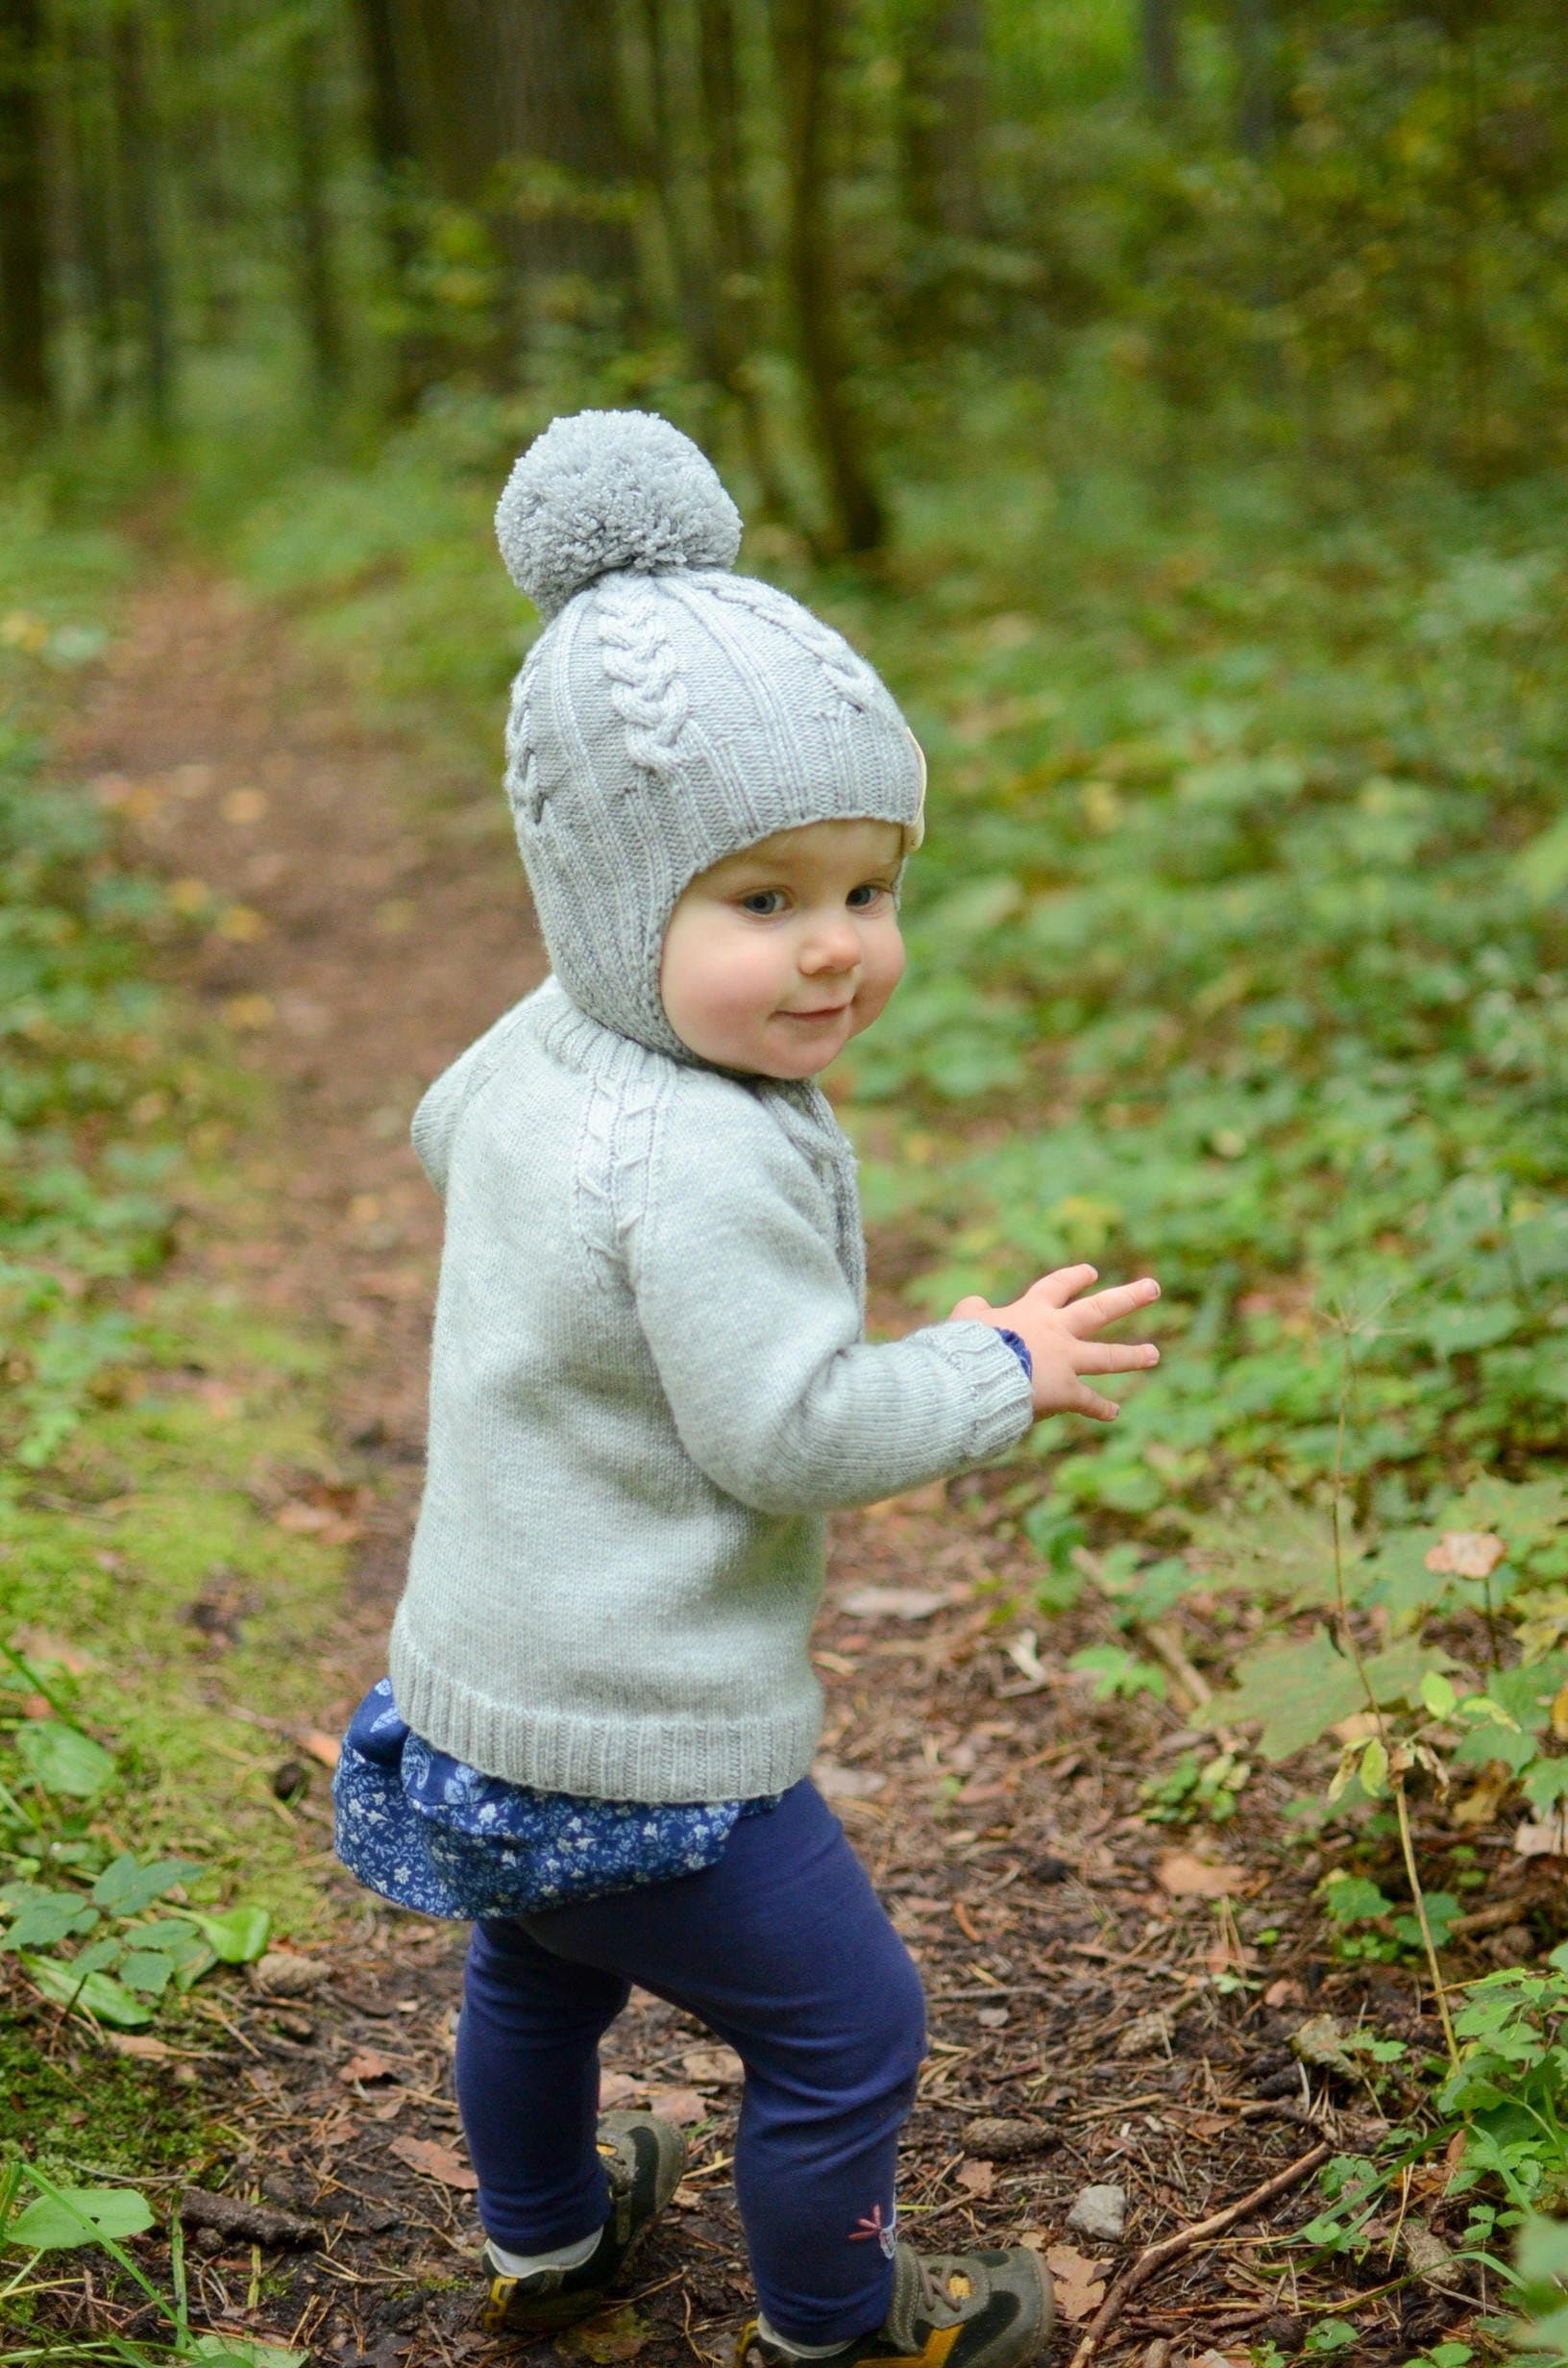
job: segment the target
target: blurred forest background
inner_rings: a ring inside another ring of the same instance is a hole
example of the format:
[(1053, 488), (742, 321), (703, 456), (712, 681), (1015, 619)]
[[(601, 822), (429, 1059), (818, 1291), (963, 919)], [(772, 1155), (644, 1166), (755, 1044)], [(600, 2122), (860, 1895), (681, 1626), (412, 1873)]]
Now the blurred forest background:
[(406, 418), (455, 387), (665, 401), (745, 456), (755, 509), (808, 533), (817, 550), (869, 551), (885, 539), (898, 435), (913, 422), (953, 430), (947, 402), (1019, 379), (1162, 466), (1222, 444), (1369, 474), (1420, 457), (1480, 484), (1561, 457), (1568, 48), (1552, 0), (12, 0), (0, 39), (0, 384), (15, 423), (92, 432), (135, 419), (155, 437), (243, 421), (306, 394), (323, 422)]
[[(1048, 1423), (991, 1484), (990, 1517), (1037, 1555), (1041, 1650), (1066, 1619), (1086, 1678), (1116, 1703), (1165, 1692), (1310, 1771), (1287, 1830), (1324, 1849), (1323, 1923), (1341, 1958), (1434, 1967), (1502, 1870), (1506, 1966), (1513, 2081), (1561, 2087), (1561, 1910), (1509, 1892), (1523, 1835), (1559, 1865), (1568, 1781), (1568, 24), (1559, 0), (9, 0), (0, 28), (0, 1301), (10, 1401), (0, 1416), (0, 1610), (8, 1620), (122, 1617), (109, 1587), (88, 1597), (61, 1489), (144, 1365), (179, 1350), (127, 1297), (165, 1258), (202, 1100), (159, 1017), (159, 949), (208, 930), (254, 942), (267, 915), (135, 869), (90, 794), (38, 787), (43, 739), (137, 582), (194, 560), (268, 604), (427, 769), (431, 809), (480, 816), (509, 864), (498, 778), (506, 683), (532, 626), (495, 556), (488, 517), (514, 453), (559, 408), (632, 403), (666, 411), (710, 450), (748, 516), (741, 563), (807, 597), (870, 651), (929, 751), (932, 827), (907, 893), (912, 972), (885, 1019), (835, 1072), (885, 1275), (917, 1314), (1078, 1257), (1163, 1277), (1164, 1369), (1103, 1438)], [(1500, 2093), (1453, 2071), (1388, 2109), (1506, 2153), (1511, 2208), (1568, 2200), (1568, 2142), (1483, 2130)], [(1249, 1765), (1227, 1747), (1151, 1776), (1148, 1814), (1201, 1825), (1248, 1811)], [(90, 1702), (151, 1765), (171, 1748), (159, 1701), (100, 1680)], [(255, 1877), (267, 1821), (223, 1813), (219, 1861)]]

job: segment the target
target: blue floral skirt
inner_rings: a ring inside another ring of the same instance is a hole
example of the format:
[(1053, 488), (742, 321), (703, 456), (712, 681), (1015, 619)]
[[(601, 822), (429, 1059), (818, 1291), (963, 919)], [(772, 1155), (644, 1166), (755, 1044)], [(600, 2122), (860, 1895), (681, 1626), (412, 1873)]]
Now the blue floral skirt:
[(359, 1705), (345, 1736), (333, 1783), (336, 1855), (364, 1885), (399, 1905), (438, 1917), (472, 1920), (516, 1916), (696, 1873), (719, 1861), (740, 1817), (772, 1810), (780, 1796), (694, 1804), (654, 1804), (593, 1799), (533, 1789), (487, 1775), (436, 1750), (413, 1734), (396, 1708), (389, 1679), (382, 1677)]

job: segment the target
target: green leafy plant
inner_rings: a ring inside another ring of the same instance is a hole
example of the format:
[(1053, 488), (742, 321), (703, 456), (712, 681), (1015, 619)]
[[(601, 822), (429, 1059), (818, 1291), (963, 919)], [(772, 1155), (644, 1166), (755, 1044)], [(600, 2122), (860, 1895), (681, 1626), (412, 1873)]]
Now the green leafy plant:
[(86, 1815), (70, 1805), (93, 1802), (115, 1778), (115, 1757), (73, 1720), (43, 1672), (12, 1646), (0, 1647), (20, 1681), (50, 1706), (50, 1717), (17, 1722), (12, 1738), (19, 1764), (14, 1788), (0, 1785), (0, 1951), (14, 1953), (37, 1988), (54, 2005), (118, 2029), (136, 2030), (148, 2025), (164, 1995), (183, 1993), (217, 1963), (249, 1963), (263, 1952), (271, 1930), (268, 1911), (243, 1904), (220, 1912), (192, 1905), (184, 1892), (205, 1871), (198, 1861), (114, 1851), (92, 1833)]
[(1145, 1691), (1163, 1700), (1168, 1688), (1164, 1670), (1122, 1646), (1106, 1644), (1083, 1648), (1070, 1657), (1068, 1666), (1092, 1678), (1092, 1693), (1094, 1700), (1128, 1699)]
[[(123, 2240), (151, 2229), (155, 2218), (144, 2195), (129, 2187), (71, 2188), (58, 2185), (34, 2164), (13, 2161), (0, 2179), (0, 2245), (28, 2253), (29, 2263), (0, 2288), (0, 2302), (26, 2294), (39, 2255), (97, 2246), (135, 2283), (169, 2326), (170, 2339), (154, 2354), (144, 2344), (119, 2337), (89, 2338), (75, 2345), (77, 2357), (120, 2360), (129, 2368), (160, 2368), (160, 2361), (205, 2361), (211, 2368), (307, 2368), (307, 2353), (245, 2337), (190, 2332), (182, 2230), (177, 2214), (170, 2222), (169, 2235), (173, 2295), (167, 2300), (126, 2249)], [(0, 2355), (0, 2366), (39, 2356), (35, 2349)], [(17, 2198), (24, 2184), (36, 2190), (35, 2200), (17, 2208)]]
[(1196, 1750), (1184, 1751), (1164, 1776), (1147, 1779), (1139, 1788), (1139, 1799), (1149, 1822), (1183, 1825), (1202, 1820), (1220, 1825), (1233, 1817), (1251, 1770), (1244, 1758), (1228, 1750), (1206, 1756)]
[(1438, 2091), (1437, 2106), (1463, 2134), (1463, 2153), (1450, 2191), (1462, 2194), (1485, 2179), (1497, 2180), (1514, 2214), (1558, 2211), (1568, 2206), (1568, 2121), (1562, 2109), (1568, 2096), (1568, 1944), (1554, 1951), (1545, 1970), (1506, 1968), (1469, 1985), (1454, 2023), (1460, 2045), (1459, 2060)]
[(1568, 2359), (1568, 2221), (1529, 2213), (1518, 2230), (1513, 2264), (1512, 2292), (1521, 2316), (1511, 2331), (1515, 2349), (1524, 2356), (1529, 2368), (1561, 2368)]

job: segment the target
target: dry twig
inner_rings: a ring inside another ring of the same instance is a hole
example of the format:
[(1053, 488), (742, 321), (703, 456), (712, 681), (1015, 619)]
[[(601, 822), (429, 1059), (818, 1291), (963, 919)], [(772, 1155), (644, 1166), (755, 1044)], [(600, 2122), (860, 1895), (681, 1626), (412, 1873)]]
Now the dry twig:
[(1296, 2185), (1330, 2156), (1330, 2145), (1324, 2142), (1230, 2206), (1145, 2250), (1115, 2282), (1072, 2357), (1069, 2368), (1088, 2368), (1133, 2294), (1156, 2272), (1208, 2239), (1217, 2235)]

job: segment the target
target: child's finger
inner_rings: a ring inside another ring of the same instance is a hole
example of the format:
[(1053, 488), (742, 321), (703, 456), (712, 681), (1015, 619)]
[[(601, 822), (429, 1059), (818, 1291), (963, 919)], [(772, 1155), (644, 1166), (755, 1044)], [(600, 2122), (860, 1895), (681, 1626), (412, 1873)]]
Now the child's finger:
[(1036, 1280), (1024, 1295), (1028, 1298), (1040, 1297), (1054, 1308), (1064, 1308), (1072, 1297), (1088, 1284), (1097, 1279), (1097, 1270), (1090, 1265), (1082, 1264), (1051, 1271)]
[(1112, 1288), (1077, 1301), (1064, 1309), (1064, 1320), (1068, 1330), (1080, 1339), (1147, 1305), (1161, 1296), (1160, 1286), (1149, 1276), (1128, 1285)]
[(1080, 1384), (1071, 1401), (1071, 1410), (1079, 1412), (1097, 1419), (1109, 1421), (1115, 1419), (1120, 1412), (1119, 1404)]
[(1120, 1372), (1149, 1368), (1160, 1363), (1160, 1350), (1149, 1343), (1129, 1344), (1098, 1343), (1087, 1343), (1076, 1347), (1072, 1356), (1073, 1368), (1079, 1374)]

